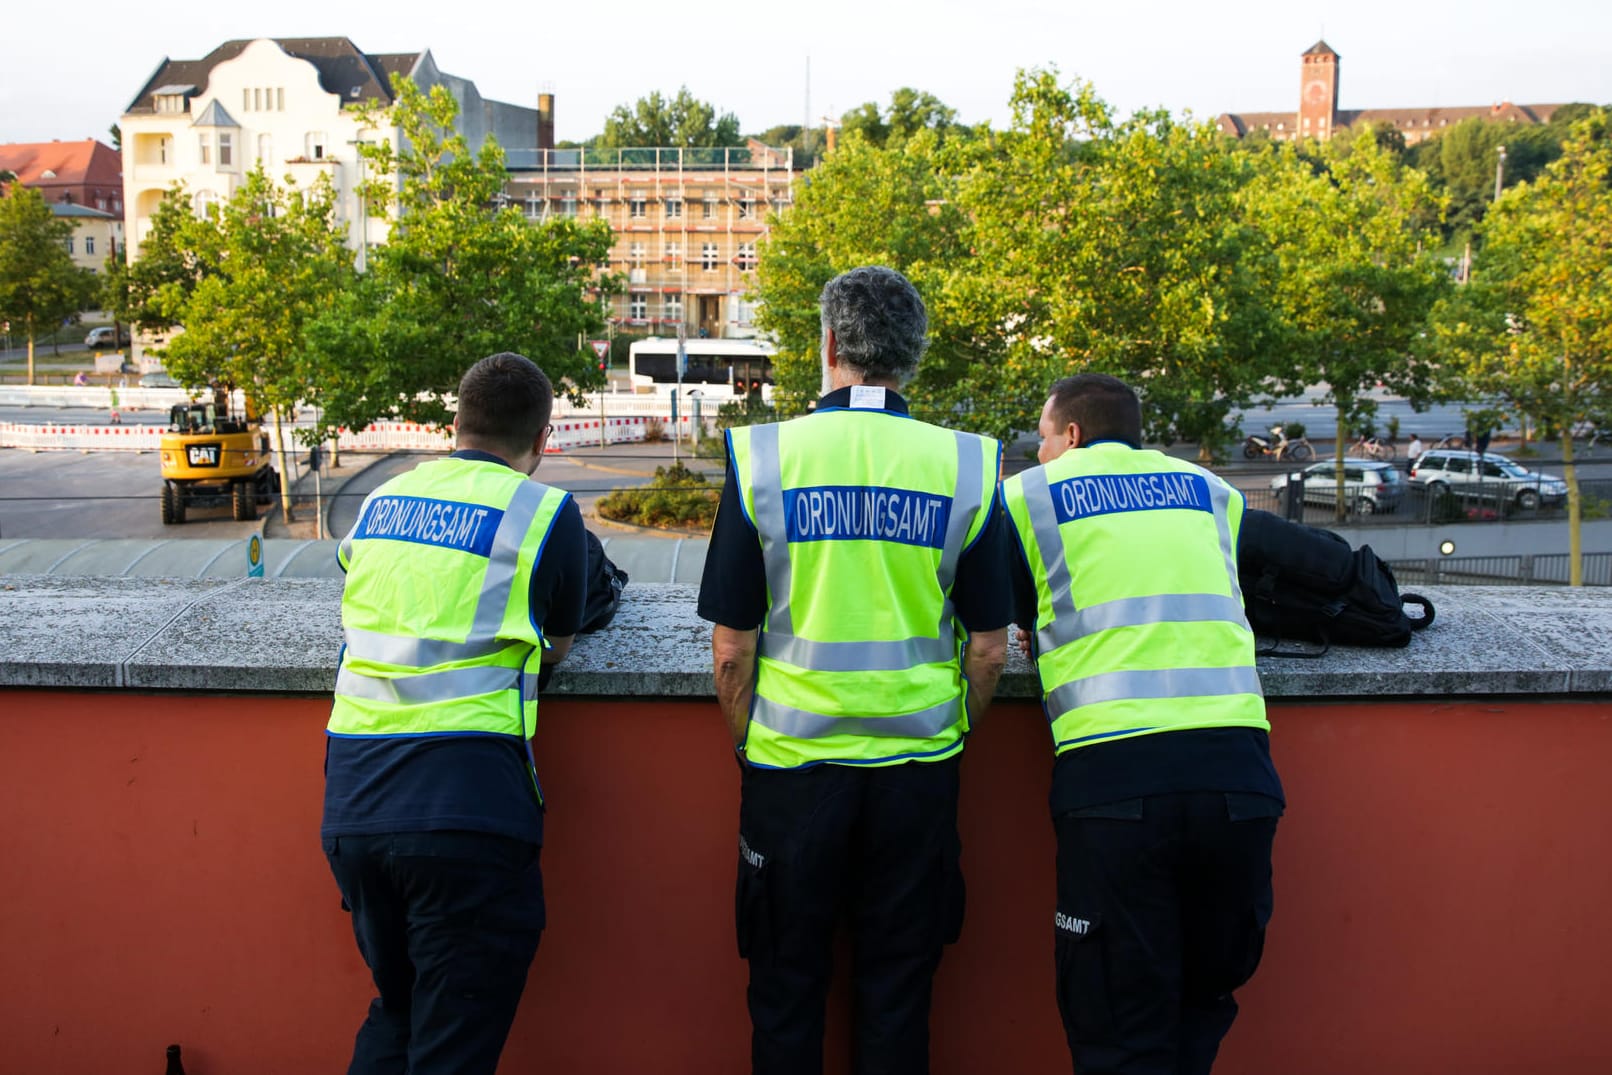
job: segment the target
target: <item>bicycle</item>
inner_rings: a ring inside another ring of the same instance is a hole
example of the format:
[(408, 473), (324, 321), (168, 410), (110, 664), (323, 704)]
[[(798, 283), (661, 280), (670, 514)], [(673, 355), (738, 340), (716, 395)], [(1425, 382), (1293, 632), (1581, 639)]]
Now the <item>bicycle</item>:
[(1271, 426), (1268, 437), (1252, 434), (1245, 439), (1243, 450), (1244, 457), (1251, 459), (1267, 456), (1280, 460), (1289, 460), (1297, 462), (1305, 462), (1313, 457), (1313, 448), (1307, 439), (1302, 437), (1294, 439), (1287, 438), (1282, 426)]
[(1347, 454), (1354, 457), (1387, 461), (1395, 459), (1397, 455), (1397, 447), (1391, 442), (1384, 441), (1377, 437), (1363, 435), (1349, 447)]
[(1430, 446), (1427, 450), (1449, 449), (1454, 450), (1466, 450), (1467, 442), (1464, 436), (1459, 434), (1448, 434)]

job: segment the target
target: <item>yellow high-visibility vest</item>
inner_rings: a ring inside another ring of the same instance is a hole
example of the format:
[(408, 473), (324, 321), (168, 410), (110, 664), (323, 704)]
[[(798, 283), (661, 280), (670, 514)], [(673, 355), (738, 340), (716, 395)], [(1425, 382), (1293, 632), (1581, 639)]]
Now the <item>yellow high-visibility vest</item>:
[(960, 557), (983, 530), (992, 506), (1000, 446), (989, 438), (930, 425), (890, 410), (829, 409), (790, 422), (730, 429), (729, 448), (745, 511), (760, 539), (770, 602), (759, 640), (757, 672), (745, 752), (750, 764), (787, 769), (825, 762), (878, 766), (944, 758), (959, 752), (969, 723), (959, 657), (967, 632), (956, 622), (949, 597)]
[(384, 484), (366, 499), (357, 525), (341, 543), (337, 554), (347, 574), (342, 601), (344, 644), (327, 734), (356, 738), (480, 734), (530, 738), (536, 725), (538, 672), (545, 643), (540, 626), (532, 622), (528, 585), (554, 521), (569, 494), (530, 480), (503, 464), (465, 459), (430, 461)]
[(1242, 494), (1211, 472), (1153, 450), (1135, 450), (1118, 442), (1099, 442), (1007, 479), (1002, 493), (1037, 590), (1036, 638), (1044, 703), (1057, 753), (1097, 742), (1177, 730), (1223, 727), (1269, 728), (1254, 653), (1254, 637), (1245, 617), (1236, 567), (1236, 544), (1244, 506)]

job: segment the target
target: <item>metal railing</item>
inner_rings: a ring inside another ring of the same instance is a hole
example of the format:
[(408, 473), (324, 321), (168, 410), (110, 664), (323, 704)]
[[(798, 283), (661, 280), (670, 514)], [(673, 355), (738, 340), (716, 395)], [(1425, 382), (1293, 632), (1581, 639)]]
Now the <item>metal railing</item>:
[[(1401, 587), (1412, 585), (1504, 585), (1514, 586), (1567, 585), (1569, 578), (1569, 554), (1518, 554), (1487, 556), (1447, 557), (1440, 556), (1388, 561)], [(1587, 553), (1582, 556), (1584, 586), (1612, 586), (1612, 553)]]

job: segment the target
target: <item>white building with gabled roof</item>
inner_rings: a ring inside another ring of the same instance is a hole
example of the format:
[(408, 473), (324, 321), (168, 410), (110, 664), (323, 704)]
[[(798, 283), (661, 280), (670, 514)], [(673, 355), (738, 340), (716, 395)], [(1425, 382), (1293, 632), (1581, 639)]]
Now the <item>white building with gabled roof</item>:
[(163, 60), (134, 97), (122, 117), (124, 203), (129, 255), (136, 256), (163, 195), (178, 182), (198, 211), (212, 201), (226, 200), (259, 161), (277, 181), (289, 176), (303, 186), (328, 173), (337, 193), (337, 217), (348, 226), (348, 245), (358, 251), (385, 240), (388, 222), (366, 212), (355, 190), (364, 177), (357, 147), (358, 141), (399, 143), (397, 128), (361, 129), (357, 110), (364, 104), (395, 102), (394, 77), (407, 76), (424, 90), (443, 84), (460, 103), (460, 128), (473, 148), (492, 135), (507, 149), (530, 151), (553, 147), (550, 113), (482, 98), (472, 81), (443, 73), (429, 52), (366, 55), (345, 37), (230, 40), (199, 60)]

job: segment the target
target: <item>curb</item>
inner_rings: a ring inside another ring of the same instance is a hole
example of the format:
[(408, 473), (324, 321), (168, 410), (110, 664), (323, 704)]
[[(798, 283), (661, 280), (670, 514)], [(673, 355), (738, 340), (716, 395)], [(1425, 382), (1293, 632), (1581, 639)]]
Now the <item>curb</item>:
[[(383, 453), (375, 456), (360, 470), (344, 476), (339, 483), (330, 483), (322, 490), (326, 503), (322, 527), (328, 538), (331, 532), (329, 525), (329, 508), (337, 494), (348, 484), (364, 475), (371, 469), (390, 459), (393, 453)], [(282, 517), (278, 493), (270, 513), (264, 516), (263, 534), (265, 538), (287, 538), (291, 536)], [(291, 487), (290, 492), (294, 502), (304, 494), (303, 484), (310, 479), (308, 473), (304, 472)], [(271, 525), (278, 529), (278, 533), (271, 532)]]
[(641, 536), (674, 539), (703, 539), (709, 537), (709, 530), (651, 527), (611, 520), (598, 515), (596, 511), (589, 514), (586, 518), (601, 527)]

